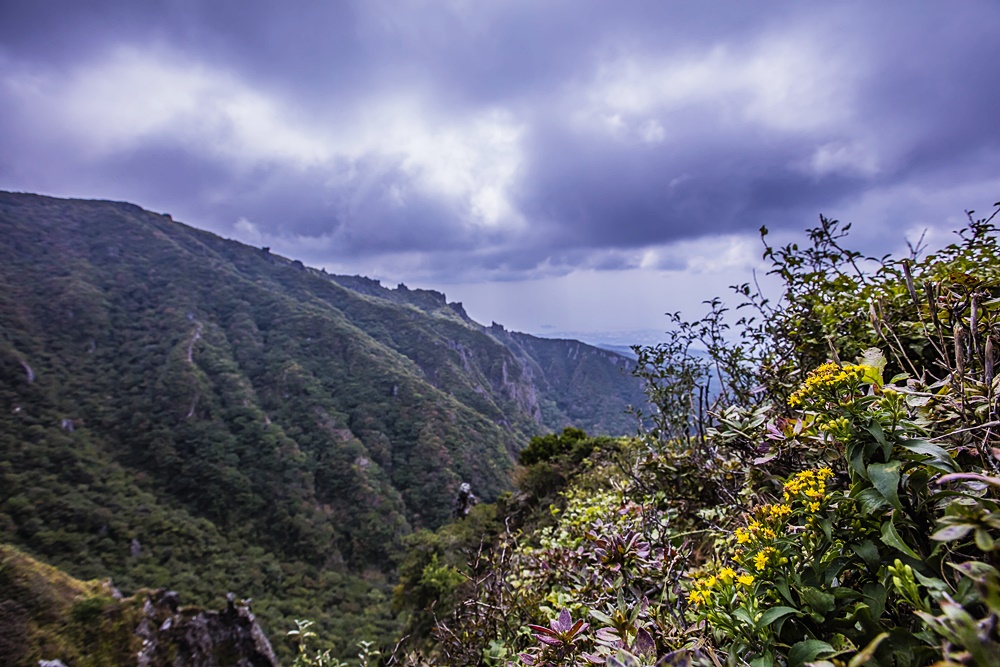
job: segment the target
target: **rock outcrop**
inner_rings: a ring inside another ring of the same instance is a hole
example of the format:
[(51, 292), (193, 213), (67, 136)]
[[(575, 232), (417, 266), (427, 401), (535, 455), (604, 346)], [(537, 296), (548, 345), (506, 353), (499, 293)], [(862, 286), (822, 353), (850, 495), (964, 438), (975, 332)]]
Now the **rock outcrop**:
[(250, 610), (249, 601), (237, 601), (233, 594), (229, 593), (227, 607), (222, 612), (180, 607), (178, 593), (161, 590), (149, 595), (143, 607), (143, 617), (136, 632), (143, 640), (137, 663), (140, 667), (278, 667), (278, 662), (270, 644)]

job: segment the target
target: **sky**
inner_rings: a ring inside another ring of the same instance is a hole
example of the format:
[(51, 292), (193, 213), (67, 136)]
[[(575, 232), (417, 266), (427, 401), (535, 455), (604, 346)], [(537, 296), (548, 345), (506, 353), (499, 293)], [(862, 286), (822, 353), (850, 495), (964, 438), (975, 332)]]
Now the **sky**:
[(142, 0), (4, 0), (0, 5), (0, 189), (132, 202), (180, 221), (332, 271), (443, 291), (479, 321), (544, 335), (572, 334), (590, 341), (647, 342), (667, 326), (666, 311), (699, 317), (702, 302), (766, 272), (758, 229), (766, 225), (773, 243), (799, 240), (820, 214), (852, 223), (854, 245), (872, 254), (901, 253), (924, 232), (931, 247), (949, 242), (970, 208), (985, 212), (1000, 196), (1000, 4), (993, 0), (918, 1), (574, 0)]

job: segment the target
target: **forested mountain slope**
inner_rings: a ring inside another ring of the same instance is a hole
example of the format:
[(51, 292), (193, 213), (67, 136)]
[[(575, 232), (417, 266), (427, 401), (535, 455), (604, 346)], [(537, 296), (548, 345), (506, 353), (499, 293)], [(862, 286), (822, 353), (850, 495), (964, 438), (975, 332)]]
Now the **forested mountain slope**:
[(197, 230), (129, 204), (0, 193), (0, 540), (18, 544), (84, 578), (112, 575), (121, 587), (166, 585), (200, 600), (231, 588), (257, 598), (264, 621), (309, 616), (351, 635), (358, 625), (393, 627), (382, 594), (399, 539), (416, 527), (438, 525), (449, 516), (457, 484), (468, 481), (478, 495), (490, 499), (508, 487), (513, 458), (531, 435), (573, 424), (598, 433), (624, 433), (633, 427), (625, 405), (643, 400), (641, 390), (618, 355), (573, 341), (550, 341), (477, 324), (437, 292), (384, 288), (372, 280), (329, 275), (267, 252)]

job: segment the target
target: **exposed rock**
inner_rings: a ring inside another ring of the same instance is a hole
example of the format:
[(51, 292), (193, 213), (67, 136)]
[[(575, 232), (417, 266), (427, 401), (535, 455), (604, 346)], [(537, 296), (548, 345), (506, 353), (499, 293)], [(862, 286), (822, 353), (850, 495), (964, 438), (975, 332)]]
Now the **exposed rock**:
[(269, 642), (250, 610), (249, 600), (237, 601), (233, 593), (227, 594), (227, 608), (222, 611), (208, 611), (180, 606), (178, 593), (171, 591), (160, 590), (148, 596), (143, 609), (144, 615), (135, 633), (143, 640), (137, 664), (141, 667), (278, 667), (278, 661)]
[(472, 321), (465, 310), (462, 302), (452, 302), (447, 304), (456, 314), (464, 320), (471, 323)]

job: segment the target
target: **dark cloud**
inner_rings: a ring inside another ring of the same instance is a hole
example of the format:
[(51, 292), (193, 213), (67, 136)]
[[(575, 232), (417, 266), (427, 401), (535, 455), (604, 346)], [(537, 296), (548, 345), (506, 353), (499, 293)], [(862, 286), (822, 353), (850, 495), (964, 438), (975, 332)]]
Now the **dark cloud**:
[(834, 174), (820, 179), (802, 169), (798, 162), (814, 148), (802, 138), (790, 139), (777, 134), (763, 136), (718, 134), (682, 142), (649, 146), (616, 142), (612, 146), (553, 129), (537, 140), (519, 184), (519, 204), (529, 217), (548, 226), (554, 243), (576, 247), (640, 247), (717, 233), (754, 229), (763, 224), (782, 226), (800, 225), (803, 213), (811, 217), (818, 202), (833, 205), (865, 186), (864, 179), (851, 175)]
[[(872, 212), (871, 237), (895, 233), (917, 202), (915, 191), (946, 211), (981, 204), (956, 200), (1000, 181), (1000, 91), (995, 84), (1000, 62), (1000, 5), (984, 0), (958, 4), (757, 2), (682, 3), (581, 0), (434, 3), (389, 1), (276, 3), (262, 0), (7, 1), (0, 5), (0, 187), (131, 200), (225, 234), (273, 245), (317, 264), (410, 254), (413, 266), (442, 280), (458, 274), (508, 278), (585, 269), (614, 270), (640, 267), (643, 250), (703, 236), (808, 226), (818, 213)], [(676, 269), (684, 260), (671, 255), (653, 265)]]

